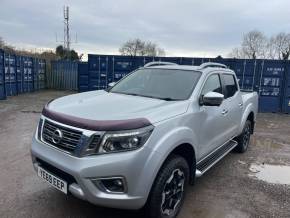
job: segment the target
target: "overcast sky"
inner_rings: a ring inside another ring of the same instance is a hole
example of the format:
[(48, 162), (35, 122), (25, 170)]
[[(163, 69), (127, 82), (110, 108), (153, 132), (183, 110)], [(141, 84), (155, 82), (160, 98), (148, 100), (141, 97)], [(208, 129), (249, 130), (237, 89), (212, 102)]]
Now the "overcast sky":
[(63, 40), (63, 5), (68, 5), (70, 9), (70, 18), (71, 36), (74, 42), (76, 32), (78, 37), (78, 43), (71, 46), (81, 53), (117, 54), (120, 46), (125, 40), (136, 38), (153, 41), (165, 49), (167, 56), (196, 56), (213, 57), (220, 54), (226, 56), (232, 49), (240, 44), (243, 33), (256, 29), (260, 30), (268, 36), (281, 31), (290, 33), (290, 0), (221, 0), (217, 1), (209, 0), (103, 0), (74, 0), (70, 1), (54, 0), (45, 1), (41, 0), (0, 0), (0, 35), (7, 43), (22, 48), (55, 48), (57, 44), (55, 34), (57, 34), (58, 41)]

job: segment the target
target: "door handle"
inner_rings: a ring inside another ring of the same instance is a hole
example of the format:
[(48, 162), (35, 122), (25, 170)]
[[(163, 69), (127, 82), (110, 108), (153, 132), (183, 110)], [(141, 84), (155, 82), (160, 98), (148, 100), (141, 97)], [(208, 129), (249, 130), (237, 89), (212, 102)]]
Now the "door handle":
[(222, 114), (222, 115), (226, 115), (228, 112), (228, 110), (227, 109), (223, 109)]

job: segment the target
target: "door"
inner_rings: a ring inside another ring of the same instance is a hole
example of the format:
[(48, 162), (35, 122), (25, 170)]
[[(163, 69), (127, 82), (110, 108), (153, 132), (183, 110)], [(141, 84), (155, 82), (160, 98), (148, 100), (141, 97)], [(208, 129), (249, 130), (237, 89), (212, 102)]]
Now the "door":
[[(201, 158), (205, 156), (221, 145), (228, 140), (227, 130), (225, 131), (229, 126), (227, 122), (227, 113), (225, 113), (226, 109), (226, 103), (222, 102), (221, 106), (203, 106), (205, 105), (200, 106), (200, 114), (199, 112), (200, 120), (199, 132), (200, 154)], [(209, 92), (217, 92), (223, 94), (223, 90), (220, 76), (217, 72), (209, 76), (206, 81), (201, 91), (200, 97), (201, 97)]]
[(241, 94), (239, 91), (237, 83), (236, 77), (232, 74), (223, 73), (221, 76), (222, 78), (224, 98), (224, 106), (226, 114), (224, 116), (225, 125), (224, 128), (226, 140), (235, 137), (238, 132), (240, 125), (242, 117), (243, 109), (243, 102)]

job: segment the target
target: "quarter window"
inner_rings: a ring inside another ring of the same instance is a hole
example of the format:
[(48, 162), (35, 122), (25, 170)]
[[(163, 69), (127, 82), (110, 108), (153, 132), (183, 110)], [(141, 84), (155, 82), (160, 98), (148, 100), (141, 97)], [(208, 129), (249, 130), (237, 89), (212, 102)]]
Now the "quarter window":
[(225, 98), (228, 98), (234, 96), (235, 94), (238, 90), (238, 89), (234, 75), (226, 74), (224, 74), (222, 75), (223, 79), (225, 88)]
[(214, 74), (210, 76), (209, 76), (205, 84), (204, 85), (204, 86), (201, 93), (202, 96), (208, 93), (209, 92), (215, 92), (223, 94), (222, 93), (222, 89), (220, 79), (218, 74)]

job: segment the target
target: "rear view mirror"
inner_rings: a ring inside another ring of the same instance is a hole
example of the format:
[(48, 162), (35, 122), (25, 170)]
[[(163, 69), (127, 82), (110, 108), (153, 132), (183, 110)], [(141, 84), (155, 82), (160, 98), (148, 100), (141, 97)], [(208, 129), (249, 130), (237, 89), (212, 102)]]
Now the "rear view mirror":
[(224, 99), (224, 95), (216, 92), (210, 92), (206, 94), (205, 94), (200, 101), (201, 106), (202, 105), (209, 106), (220, 106)]

